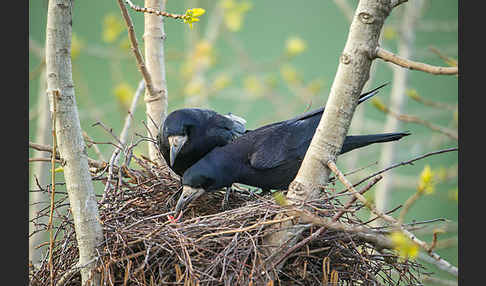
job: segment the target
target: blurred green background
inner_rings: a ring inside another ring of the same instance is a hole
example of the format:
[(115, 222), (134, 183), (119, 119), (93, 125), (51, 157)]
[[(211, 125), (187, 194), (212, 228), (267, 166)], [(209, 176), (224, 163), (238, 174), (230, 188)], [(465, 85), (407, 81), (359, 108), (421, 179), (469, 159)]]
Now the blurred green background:
[[(287, 119), (310, 108), (316, 108), (325, 104), (338, 64), (338, 59), (347, 38), (349, 22), (335, 1), (290, 1), (286, 0), (246, 1), (173, 0), (167, 2), (167, 12), (182, 14), (189, 8), (201, 7), (207, 11), (191, 29), (180, 20), (165, 19), (165, 30), (167, 37), (165, 44), (169, 112), (182, 107), (197, 106), (210, 108), (222, 113), (231, 112), (247, 119), (247, 128), (252, 129), (267, 123)], [(76, 97), (82, 128), (94, 141), (105, 142), (113, 140), (102, 128), (90, 126), (98, 120), (112, 128), (116, 135), (120, 132), (134, 91), (142, 78), (129, 47), (127, 32), (117, 2), (113, 1), (75, 1), (73, 13), (73, 77)], [(406, 216), (406, 222), (443, 218), (457, 223), (458, 163), (457, 151), (426, 158), (415, 163), (394, 169), (392, 206), (398, 206), (416, 191), (419, 177), (425, 165), (429, 165), (436, 175), (437, 183), (433, 194), (421, 197)], [(434, 65), (447, 66), (446, 62), (429, 48), (434, 47), (446, 56), (458, 60), (458, 0), (431, 1), (427, 0), (416, 27), (412, 59)], [(396, 143), (395, 162), (404, 161), (425, 153), (458, 145), (457, 141), (418, 124), (402, 122), (398, 131), (409, 130), (413, 134)], [(458, 78), (454, 76), (438, 76), (416, 71), (409, 71), (408, 88), (423, 98), (456, 106), (458, 102)], [(354, 181), (378, 170), (377, 162), (383, 145), (377, 144), (341, 156), (337, 163), (345, 172), (372, 164), (352, 177)], [(417, 116), (438, 125), (457, 130), (457, 112), (427, 106), (406, 96), (402, 113)], [(29, 52), (29, 140), (35, 142), (40, 70), (44, 67), (37, 53)], [(352, 121), (350, 134), (382, 133), (387, 115), (373, 107), (369, 102), (359, 106), (362, 124)], [(30, 0), (29, 5), (29, 39), (40, 46), (44, 46), (47, 5), (46, 0)], [(387, 49), (395, 53), (405, 3), (394, 10), (385, 23), (382, 42)], [(392, 81), (392, 70), (388, 64), (380, 60), (374, 60), (374, 71), (369, 88)], [(438, 237), (451, 238), (449, 246), (437, 249), (438, 253), (453, 264), (458, 265), (457, 232), (452, 232)], [(146, 133), (142, 121), (146, 120), (144, 100), (140, 98), (129, 135)], [(216, 17), (215, 6), (225, 2), (224, 15), (216, 29), (217, 35), (213, 43), (207, 42), (208, 22)], [(143, 49), (143, 15), (129, 9), (142, 53)], [(194, 66), (201, 62), (207, 64), (201, 81), (194, 81)], [(451, 275), (425, 263), (429, 271), (444, 279), (454, 279)], [(390, 84), (376, 97), (388, 105), (391, 88)], [(105, 158), (109, 158), (113, 150), (111, 145), (103, 144), (98, 146)], [(147, 145), (141, 145), (136, 152), (147, 155)], [(427, 233), (418, 236), (430, 243), (432, 235)], [(103, 190), (103, 185), (95, 183), (96, 192)], [(89, 155), (97, 160), (97, 155), (90, 147)], [(354, 9), (357, 1), (347, 1)], [(137, 5), (143, 6), (143, 1), (132, 1)], [(373, 198), (372, 189), (366, 196)], [(354, 164), (351, 155), (358, 159)]]

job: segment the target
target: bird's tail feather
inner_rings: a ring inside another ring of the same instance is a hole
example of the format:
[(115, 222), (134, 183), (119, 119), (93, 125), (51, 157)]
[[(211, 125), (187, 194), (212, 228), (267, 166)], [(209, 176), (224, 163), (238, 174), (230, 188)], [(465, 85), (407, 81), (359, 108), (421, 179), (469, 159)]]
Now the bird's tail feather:
[(407, 132), (392, 133), (374, 134), (366, 135), (348, 136), (346, 137), (340, 153), (341, 154), (348, 152), (354, 149), (363, 147), (371, 144), (387, 142), (399, 140), (405, 136), (412, 134), (410, 132), (406, 131)]
[(389, 84), (389, 82), (387, 82), (376, 88), (363, 94), (361, 94), (358, 100), (358, 104), (365, 101), (370, 98), (377, 94), (381, 88)]

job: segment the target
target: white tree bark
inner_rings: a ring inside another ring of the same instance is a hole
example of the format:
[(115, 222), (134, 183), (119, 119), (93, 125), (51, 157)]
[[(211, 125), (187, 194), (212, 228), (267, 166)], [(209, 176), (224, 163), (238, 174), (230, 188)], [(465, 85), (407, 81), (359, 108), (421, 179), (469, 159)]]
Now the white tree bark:
[[(144, 99), (146, 103), (147, 123), (149, 130), (149, 136), (152, 135), (154, 139), (158, 133), (165, 118), (167, 113), (168, 95), (165, 64), (164, 47), (165, 32), (164, 31), (163, 17), (148, 13), (144, 13), (144, 31), (145, 63), (152, 80), (154, 96), (150, 96), (148, 89), (146, 90)], [(164, 161), (162, 157), (158, 155), (157, 147), (155, 143), (149, 142), (149, 159), (160, 164)], [(145, 0), (145, 8), (154, 8), (164, 12), (166, 0)]]
[[(37, 106), (38, 115), (36, 131), (36, 142), (45, 145), (52, 145), (52, 139), (50, 127), (51, 120), (49, 112), (49, 102), (46, 93), (46, 74), (44, 67), (40, 75), (39, 86), (39, 94)], [(29, 164), (31, 168), (30, 175), (31, 180), (30, 187), (31, 190), (37, 189), (36, 177), (41, 186), (47, 186), (50, 182), (49, 164), (45, 162), (33, 162)], [(49, 205), (48, 202), (49, 198), (43, 192), (35, 192), (30, 193), (29, 220), (35, 218), (40, 210)], [(47, 239), (44, 232), (40, 232), (33, 235), (29, 238), (29, 260), (34, 264), (40, 263), (41, 258), (41, 250), (34, 248)], [(33, 155), (34, 158), (49, 158), (50, 156), (45, 152), (34, 150)], [(36, 222), (47, 224), (47, 217), (42, 217)], [(33, 223), (29, 223), (29, 234), (35, 230)]]
[[(399, 32), (398, 47), (398, 55), (408, 59), (412, 57), (415, 35), (415, 29), (417, 21), (420, 16), (424, 4), (423, 0), (411, 1), (405, 5)], [(403, 107), (407, 85), (409, 70), (395, 65), (390, 66), (393, 70), (393, 78), (390, 102), (390, 109), (400, 113)], [(389, 172), (384, 178), (381, 183), (377, 186), (375, 194), (375, 200), (376, 208), (382, 212), (386, 212), (389, 207), (390, 195), (393, 179), (393, 172)], [(379, 162), (381, 170), (395, 161), (396, 144), (384, 144), (381, 148), (382, 151)], [(388, 114), (384, 129), (385, 132), (394, 132), (400, 127), (400, 121), (395, 117)], [(374, 220), (373, 225), (379, 225), (384, 222), (380, 220)]]
[[(55, 113), (56, 121), (56, 134), (59, 152), (64, 164), (64, 173), (71, 211), (73, 217), (79, 253), (79, 265), (87, 265), (80, 270), (83, 284), (90, 280), (92, 285), (99, 285), (100, 274), (92, 271), (97, 264), (91, 263), (97, 255), (96, 246), (102, 241), (102, 229), (99, 223), (98, 209), (90, 173), (88, 167), (86, 148), (82, 135), (75, 97), (72, 76), (71, 53), (72, 23), (72, 0), (50, 0), (48, 6), (46, 37), (46, 66), (48, 95), (51, 108), (51, 114)], [(54, 100), (56, 107), (54, 111)]]
[(364, 85), (368, 79), (372, 59), (372, 54), (378, 45), (379, 35), (385, 19), (391, 10), (389, 1), (366, 0), (359, 2), (350, 29), (347, 41), (340, 59), (338, 68), (322, 118), (307, 152), (299, 172), (289, 188), (288, 198), (294, 201), (301, 201), (318, 197), (320, 193), (320, 186), (327, 184), (330, 171), (325, 163), (329, 160), (335, 161), (346, 136), (358, 99)]
[[(381, 30), (385, 20), (392, 8), (389, 0), (360, 0), (356, 9), (350, 27), (346, 44), (340, 57), (337, 72), (333, 82), (323, 115), (296, 177), (289, 187), (287, 198), (292, 204), (301, 201), (316, 199), (320, 196), (322, 186), (326, 185), (331, 171), (326, 165), (329, 160), (335, 161), (345, 139), (357, 102), (358, 98), (362, 91), (364, 85), (368, 79), (371, 65), (380, 35)], [(283, 245), (289, 239), (297, 240), (298, 234), (293, 228), (286, 228), (267, 237), (265, 243), (277, 248)], [(281, 247), (282, 253), (293, 244), (289, 243), (287, 247)], [(279, 226), (283, 228), (289, 225), (283, 225)]]

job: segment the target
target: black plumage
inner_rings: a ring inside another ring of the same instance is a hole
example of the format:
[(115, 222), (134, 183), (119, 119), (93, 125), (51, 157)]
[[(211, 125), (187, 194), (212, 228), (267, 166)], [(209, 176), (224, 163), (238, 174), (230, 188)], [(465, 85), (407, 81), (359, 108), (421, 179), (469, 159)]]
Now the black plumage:
[[(254, 130), (248, 131), (230, 144), (215, 148), (186, 171), (183, 176), (183, 190), (176, 207), (176, 215), (190, 202), (205, 192), (217, 190), (225, 187), (229, 187), (234, 183), (240, 183), (268, 190), (273, 189), (287, 189), (289, 185), (296, 175), (322, 116), (324, 108), (319, 108), (291, 119), (267, 125)], [(388, 133), (368, 135), (346, 136), (340, 154), (375, 143), (387, 142), (398, 140), (410, 133)], [(376, 94), (378, 88), (361, 96), (359, 103)]]
[(244, 133), (246, 121), (242, 118), (231, 114), (223, 115), (211, 110), (195, 108), (186, 108), (173, 111), (166, 118), (163, 125), (163, 130), (158, 134), (157, 139), (161, 153), (166, 161), (174, 172), (180, 176), (183, 176), (184, 171), (200, 159), (215, 147), (219, 146), (223, 146), (227, 144)]

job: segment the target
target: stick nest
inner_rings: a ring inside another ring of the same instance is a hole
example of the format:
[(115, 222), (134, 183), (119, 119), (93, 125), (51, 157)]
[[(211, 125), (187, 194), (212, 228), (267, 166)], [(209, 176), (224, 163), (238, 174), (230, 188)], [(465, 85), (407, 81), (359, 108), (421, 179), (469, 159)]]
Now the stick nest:
[[(99, 220), (103, 228), (103, 240), (97, 249), (99, 257), (96, 261), (104, 285), (327, 285), (322, 282), (333, 282), (340, 285), (418, 285), (423, 268), (416, 261), (399, 259), (393, 251), (380, 248), (350, 232), (328, 230), (306, 245), (288, 254), (282, 268), (278, 271), (272, 266), (265, 269), (261, 267), (284, 253), (276, 250), (269, 256), (264, 254), (264, 237), (278, 228), (277, 217), (288, 217), (288, 208), (277, 205), (270, 195), (262, 197), (241, 189), (234, 190), (230, 195), (228, 210), (222, 211), (223, 192), (215, 192), (204, 195), (193, 204), (178, 223), (171, 222), (166, 216), (173, 210), (181, 190), (180, 179), (165, 167), (155, 167), (147, 158), (137, 159), (135, 169), (122, 168), (111, 181), (114, 187), (103, 196), (98, 196)], [(79, 258), (73, 222), (69, 209), (67, 193), (59, 190), (63, 186), (57, 186), (54, 219), (54, 244), (52, 261), (55, 285), (81, 285), (81, 279), (77, 264)], [(331, 197), (325, 197), (308, 205), (315, 216), (328, 218), (344, 208), (340, 200), (346, 201), (351, 197), (345, 193)], [(30, 267), (30, 285), (50, 285), (49, 244), (40, 245), (45, 252), (44, 258), (39, 265)], [(363, 206), (355, 202), (338, 221), (346, 225), (367, 226), (354, 213)], [(49, 216), (49, 205), (32, 221), (36, 226), (36, 232), (47, 232), (46, 220)], [(297, 242), (311, 235), (320, 227), (309, 223), (294, 225), (302, 234)], [(106, 184), (107, 172), (98, 172), (94, 183)], [(37, 191), (50, 193), (50, 186), (40, 187)], [(275, 280), (268, 282), (270, 275), (276, 273)]]

